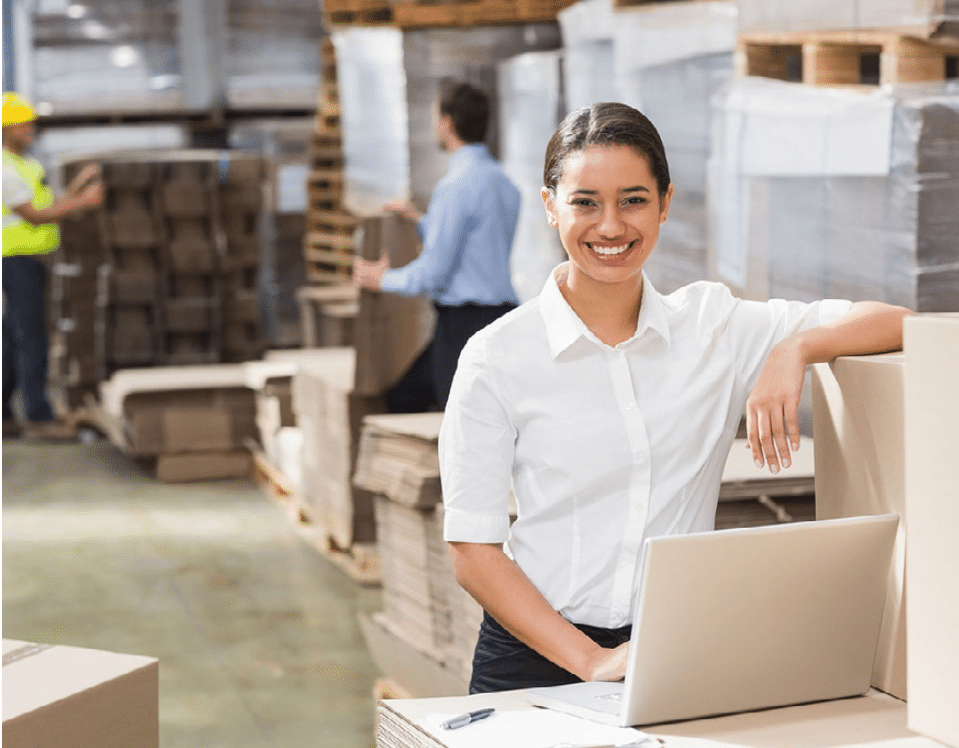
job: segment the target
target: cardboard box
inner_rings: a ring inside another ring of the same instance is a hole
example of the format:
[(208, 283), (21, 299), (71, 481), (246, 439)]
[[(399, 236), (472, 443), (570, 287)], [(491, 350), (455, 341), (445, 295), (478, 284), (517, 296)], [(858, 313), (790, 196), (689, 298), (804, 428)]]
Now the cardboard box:
[(156, 658), (65, 646), (40, 645), (3, 639), (3, 744), (8, 748), (156, 748), (159, 742), (158, 695), (158, 663)]
[(959, 445), (959, 314), (917, 316), (904, 320), (905, 379), (905, 486), (909, 563), (907, 568), (909, 629), (908, 634), (908, 719), (910, 728), (950, 746), (959, 748), (959, 542), (959, 481), (956, 476)]
[(116, 371), (101, 387), (102, 408), (111, 439), (122, 450), (135, 455), (150, 456), (181, 450), (204, 451), (226, 449), (243, 449), (246, 440), (256, 436), (254, 393), (246, 386), (246, 376), (243, 366), (237, 363), (203, 366), (159, 367)]
[[(422, 327), (426, 312), (425, 299), (373, 292), (365, 289), (360, 291), (359, 304), (353, 331), (356, 352), (354, 392), (365, 395), (379, 395), (387, 391), (407, 370), (425, 344)], [(388, 249), (391, 267), (401, 267), (415, 259), (419, 252), (419, 237), (412, 223), (394, 213), (365, 219), (360, 223), (357, 253), (366, 260), (377, 260), (384, 247)]]
[(214, 480), (250, 477), (252, 470), (252, 455), (244, 449), (226, 452), (190, 452), (178, 454), (164, 454), (157, 457), (156, 472), (158, 480), (169, 483), (192, 482), (207, 480)]
[(382, 397), (358, 394), (353, 389), (355, 352), (348, 348), (318, 349), (312, 357), (300, 361), (293, 382), (294, 407), (297, 423), (303, 435), (303, 499), (307, 511), (316, 522), (325, 527), (331, 539), (339, 548), (346, 549), (357, 543), (371, 542), (375, 537), (372, 494), (352, 485), (363, 418), (367, 415), (384, 412)]
[(873, 686), (901, 699), (907, 696), (905, 548), (906, 518), (904, 495), (903, 383), (904, 379), (903, 354), (885, 354), (876, 356), (842, 357), (829, 364), (819, 364), (813, 367), (813, 405), (815, 445), (816, 516), (820, 519), (888, 513), (899, 514), (900, 524), (891, 568), (885, 609), (872, 680)]
[(462, 673), (449, 669), (431, 655), (419, 650), (407, 642), (392, 629), (388, 620), (381, 613), (370, 616), (360, 615), (359, 619), (362, 633), (375, 663), (381, 672), (396, 681), (408, 692), (418, 697), (462, 696), (468, 693), (468, 677), (464, 678)]

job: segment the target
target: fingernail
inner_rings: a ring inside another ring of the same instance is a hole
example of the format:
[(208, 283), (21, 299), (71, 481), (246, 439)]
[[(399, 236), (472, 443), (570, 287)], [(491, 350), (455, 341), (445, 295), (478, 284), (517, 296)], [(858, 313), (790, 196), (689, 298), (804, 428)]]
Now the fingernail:
[(771, 464), (770, 467), (770, 472), (773, 474), (777, 474), (779, 471), (779, 466), (776, 464)]
[(787, 458), (782, 460), (782, 467), (785, 468), (789, 468), (791, 464), (791, 460)]
[(792, 451), (795, 452), (800, 448), (800, 444), (798, 441), (794, 441), (793, 443), (792, 441)]
[(754, 461), (756, 467), (758, 468), (762, 468), (764, 464), (763, 460), (756, 458)]

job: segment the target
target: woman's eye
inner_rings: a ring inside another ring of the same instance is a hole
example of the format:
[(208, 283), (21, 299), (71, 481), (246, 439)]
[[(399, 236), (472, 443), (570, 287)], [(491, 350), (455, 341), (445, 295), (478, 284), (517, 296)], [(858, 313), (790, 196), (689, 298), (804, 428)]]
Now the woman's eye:
[(630, 206), (643, 205), (648, 202), (647, 198), (638, 196), (634, 197), (627, 198), (624, 202), (625, 205)]
[(590, 208), (595, 207), (595, 203), (591, 200), (583, 198), (571, 200), (571, 204), (575, 207), (582, 208)]

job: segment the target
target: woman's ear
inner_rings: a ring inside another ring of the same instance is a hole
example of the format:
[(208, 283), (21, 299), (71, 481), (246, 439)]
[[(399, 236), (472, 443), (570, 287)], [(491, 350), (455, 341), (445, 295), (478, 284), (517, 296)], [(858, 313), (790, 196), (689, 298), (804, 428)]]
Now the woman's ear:
[(558, 221), (556, 212), (553, 192), (544, 186), (541, 190), (541, 197), (543, 201), (548, 222), (551, 227), (556, 228), (558, 225)]
[(671, 182), (661, 203), (660, 220), (660, 224), (664, 224), (667, 219), (672, 197), (674, 193), (674, 184)]

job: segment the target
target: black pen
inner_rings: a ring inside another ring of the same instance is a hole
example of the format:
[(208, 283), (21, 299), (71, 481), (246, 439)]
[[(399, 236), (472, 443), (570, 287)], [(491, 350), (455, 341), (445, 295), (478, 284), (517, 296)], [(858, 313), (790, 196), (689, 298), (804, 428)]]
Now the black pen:
[(446, 729), (457, 729), (487, 717), (494, 713), (495, 708), (485, 708), (454, 717), (454, 718), (442, 723), (442, 727)]

